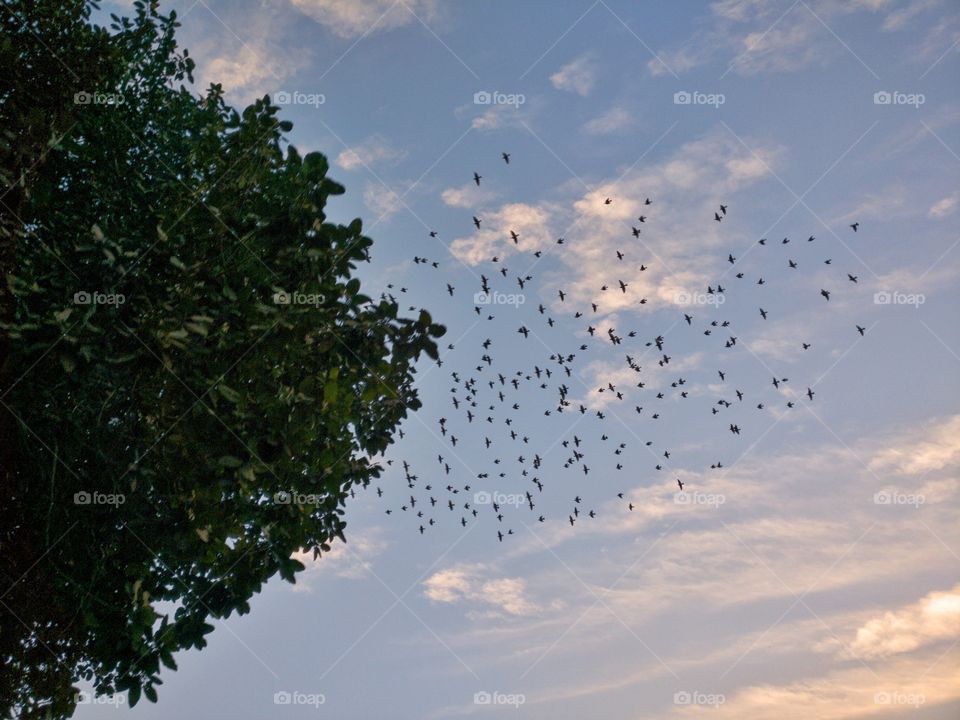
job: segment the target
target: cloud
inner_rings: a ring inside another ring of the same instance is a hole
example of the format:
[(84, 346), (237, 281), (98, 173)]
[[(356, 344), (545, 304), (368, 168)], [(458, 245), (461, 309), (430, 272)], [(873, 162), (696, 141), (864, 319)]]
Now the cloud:
[(363, 196), (365, 204), (377, 215), (378, 219), (385, 219), (393, 215), (405, 207), (402, 198), (395, 192), (379, 183), (370, 182), (365, 185)]
[(446, 205), (459, 208), (470, 208), (477, 209), (488, 203), (496, 197), (496, 193), (477, 186), (474, 182), (469, 182), (459, 187), (453, 188), (448, 188), (442, 191), (441, 198)]
[(375, 135), (352, 147), (344, 149), (335, 160), (336, 164), (348, 171), (363, 167), (369, 167), (379, 162), (386, 161), (394, 161), (404, 157), (405, 153), (392, 147), (387, 140), (379, 135)]
[(500, 577), (486, 578), (487, 568), (481, 564), (472, 566), (442, 570), (434, 574), (423, 583), (425, 597), (434, 602), (451, 604), (464, 602), (473, 605), (476, 609), (470, 613), (470, 617), (477, 619), (505, 614), (516, 617), (536, 614), (540, 608), (526, 597), (526, 582), (521, 578)]
[(954, 466), (960, 462), (960, 414), (943, 421), (930, 422), (917, 437), (908, 443), (895, 444), (880, 451), (870, 463), (870, 468), (876, 472), (891, 469), (904, 475), (917, 475)]
[(389, 546), (382, 529), (376, 527), (364, 530), (365, 535), (351, 534), (348, 544), (335, 539), (329, 552), (323, 554), (315, 560), (312, 554), (301, 551), (294, 553), (293, 557), (305, 565), (305, 570), (297, 575), (297, 583), (292, 587), (295, 592), (310, 592), (323, 577), (335, 577), (347, 579), (361, 579), (367, 575), (374, 559), (382, 554)]
[(602, 115), (587, 122), (584, 126), (584, 131), (589, 134), (596, 135), (601, 135), (610, 134), (627, 127), (633, 123), (633, 118), (625, 109), (618, 107), (614, 107)]
[(960, 667), (956, 652), (939, 664), (934, 659), (911, 659), (877, 669), (859, 666), (830, 672), (781, 685), (755, 685), (738, 691), (717, 707), (705, 707), (693, 705), (677, 707), (671, 716), (679, 718), (708, 716), (717, 720), (769, 720), (772, 716), (782, 720), (850, 720), (863, 717), (899, 717), (916, 711), (917, 707), (927, 707), (945, 703), (960, 697)]
[(947, 592), (931, 592), (914, 604), (894, 611), (890, 611), (870, 620), (857, 630), (855, 639), (850, 646), (850, 656), (869, 659), (913, 651), (926, 644), (946, 639), (960, 639), (960, 583)]
[(549, 78), (555, 88), (576, 93), (584, 97), (589, 94), (594, 85), (596, 72), (593, 62), (587, 57), (583, 56), (567, 64)]
[(352, 39), (372, 34), (392, 30), (416, 22), (418, 17), (428, 23), (438, 19), (439, 4), (438, 0), (404, 0), (400, 3), (393, 0), (351, 0), (347, 2), (343, 0), (290, 0), (293, 7), (327, 28), (336, 35), (346, 39)]
[[(190, 33), (183, 39), (197, 63), (196, 75), (198, 90), (202, 92), (211, 84), (219, 83), (234, 103), (248, 103), (268, 93), (298, 89), (305, 92), (317, 92), (311, 88), (295, 88), (287, 86), (291, 79), (308, 66), (311, 60), (311, 53), (307, 50), (290, 47), (279, 41), (289, 33), (289, 16), (264, 8), (251, 17), (241, 17), (229, 14), (215, 18), (208, 13), (191, 18)], [(241, 27), (240, 22), (244, 22), (242, 40), (237, 37), (236, 28)]]
[(952, 214), (960, 202), (960, 192), (955, 194), (945, 197), (935, 203), (930, 208), (928, 212), (929, 217), (942, 218)]
[[(617, 689), (648, 698), (650, 717), (679, 718), (708, 715), (722, 719), (825, 718), (885, 717), (896, 708), (886, 698), (922, 693), (927, 707), (955, 699), (960, 692), (958, 652), (934, 645), (957, 637), (959, 585), (943, 593), (942, 567), (954, 560), (943, 543), (954, 536), (955, 517), (947, 503), (922, 507), (924, 530), (914, 509), (875, 505), (872, 498), (879, 479), (860, 462), (885, 448), (914, 448), (924, 439), (950, 432), (951, 418), (906, 431), (890, 430), (838, 444), (831, 439), (787, 452), (756, 451), (722, 472), (679, 470), (678, 474), (697, 494), (725, 497), (722, 505), (675, 502), (670, 482), (639, 481), (619, 499), (594, 503), (587, 486), (582, 489), (584, 506), (597, 510), (598, 521), (581, 520), (574, 532), (559, 518), (520, 531), (513, 546), (498, 558), (496, 576), (525, 579), (520, 597), (539, 606), (535, 615), (488, 614), (478, 597), (482, 584), (491, 579), (486, 566), (456, 566), (437, 584), (440, 599), (465, 606), (468, 616), (491, 621), (456, 629), (444, 639), (472, 665), (487, 662), (521, 673), (540, 663), (525, 689), (530, 705), (562, 703), (577, 715), (573, 702), (606, 701)], [(723, 693), (726, 701), (716, 708), (672, 704), (672, 693), (684, 689)], [(575, 663), (580, 670), (572, 680), (557, 670)], [(888, 600), (913, 587), (922, 588), (907, 599)], [(944, 465), (938, 477), (954, 484), (949, 467)], [(563, 606), (553, 607), (546, 598), (563, 597)], [(613, 440), (627, 428), (608, 428)]]
[[(484, 214), (481, 231), (454, 241), (450, 250), (463, 261), (474, 265), (488, 261), (492, 256), (540, 250), (560, 260), (563, 267), (544, 276), (545, 294), (556, 302), (558, 288), (564, 290), (576, 306), (596, 302), (600, 316), (613, 313), (677, 305), (683, 297), (704, 291), (716, 265), (708, 250), (721, 244), (720, 230), (701, 221), (711, 216), (719, 202), (731, 202), (736, 193), (769, 175), (780, 154), (779, 148), (748, 140), (755, 150), (749, 151), (727, 134), (717, 132), (684, 144), (665, 159), (628, 172), (624, 177), (594, 183), (591, 189), (570, 197), (570, 188), (562, 188), (563, 199), (553, 199), (535, 205), (513, 204)], [(519, 247), (509, 240), (510, 224), (523, 221), (527, 225), (526, 239), (522, 230)], [(611, 268), (610, 260), (618, 249), (625, 253), (624, 261)], [(627, 294), (616, 290), (621, 279), (631, 288)], [(640, 238), (632, 238), (631, 225), (641, 231)], [(556, 236), (565, 236), (564, 245), (555, 245)], [(643, 205), (646, 196), (655, 199), (652, 206)], [(641, 215), (650, 216), (647, 223), (638, 222)], [(602, 292), (603, 284), (613, 289)]]
[[(505, 256), (517, 252), (531, 252), (545, 248), (552, 243), (552, 235), (550, 229), (550, 210), (544, 205), (534, 206), (521, 203), (509, 203), (494, 211), (481, 213), (481, 228), (470, 237), (457, 239), (451, 243), (451, 252), (461, 260), (473, 265), (489, 261), (493, 255)], [(516, 245), (510, 238), (510, 231), (516, 232), (520, 236)]]
[[(892, 4), (889, 0), (812, 0), (790, 6), (766, 0), (722, 0), (711, 4), (707, 28), (698, 31), (679, 47), (658, 52), (657, 57), (648, 62), (648, 69), (653, 76), (687, 71), (715, 62), (729, 67), (731, 71), (744, 76), (795, 72), (814, 64), (825, 64), (832, 58), (848, 51), (838, 39), (833, 28), (842, 17), (859, 13), (877, 13)], [(885, 18), (884, 29), (893, 31), (914, 13), (894, 12)]]

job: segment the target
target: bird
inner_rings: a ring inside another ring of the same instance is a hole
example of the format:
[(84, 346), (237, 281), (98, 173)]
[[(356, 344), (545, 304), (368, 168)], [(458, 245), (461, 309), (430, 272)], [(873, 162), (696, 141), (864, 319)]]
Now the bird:
[(480, 181), (483, 177), (476, 172), (473, 173), (473, 178), (476, 185), (476, 186), (480, 186)]
[(509, 164), (511, 155), (509, 153), (503, 152), (502, 151), (501, 156), (502, 158), (506, 164)]
[(854, 232), (857, 232), (859, 227), (859, 222), (855, 222), (849, 225), (852, 228)]

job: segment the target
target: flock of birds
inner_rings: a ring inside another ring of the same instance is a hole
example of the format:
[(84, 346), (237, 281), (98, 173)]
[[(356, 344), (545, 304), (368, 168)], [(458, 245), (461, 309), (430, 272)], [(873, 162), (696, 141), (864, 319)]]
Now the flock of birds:
[[(606, 318), (596, 301), (571, 308), (571, 293), (557, 287), (554, 308), (561, 309), (586, 332), (572, 352), (552, 352), (526, 324), (506, 330), (520, 336), (531, 359), (542, 349), (544, 358), (509, 372), (495, 365), (492, 338), (486, 337), (467, 366), (450, 371), (450, 416), (440, 415), (430, 433), (443, 445), (436, 456), (437, 468), (422, 478), (407, 459), (400, 461), (406, 490), (396, 506), (385, 508), (386, 515), (411, 515), (415, 529), (422, 535), (448, 517), (464, 528), (488, 515), (496, 519), (496, 536), (500, 542), (515, 534), (508, 515), (521, 508), (529, 512), (530, 522), (546, 522), (548, 514), (538, 507), (547, 483), (541, 476), (555, 476), (554, 468), (569, 471), (597, 486), (592, 465), (603, 460), (588, 455), (589, 442), (570, 428), (548, 447), (531, 448), (531, 439), (544, 423), (537, 418), (568, 414), (593, 417), (599, 429), (579, 431), (584, 435), (596, 432), (601, 448), (609, 447), (614, 471), (624, 471), (626, 454), (636, 446), (650, 455), (654, 470), (672, 478), (665, 481), (683, 493), (686, 483), (669, 466), (673, 451), (641, 438), (618, 413), (624, 407), (634, 423), (660, 420), (668, 400), (685, 401), (692, 399), (689, 381), (678, 373), (667, 382), (652, 384), (641, 363), (653, 354), (658, 374), (670, 374), (672, 357), (667, 349), (669, 329), (644, 340), (635, 329), (620, 334), (612, 327), (599, 331)], [(632, 382), (624, 384), (623, 374), (595, 389), (586, 388), (595, 397), (578, 400), (568, 383), (581, 382), (576, 364), (596, 342), (624, 348), (624, 364)], [(721, 420), (734, 437), (742, 434), (739, 408), (771, 409), (760, 397), (762, 388), (740, 388), (728, 381), (725, 369), (716, 369), (720, 390), (727, 395), (710, 404), (710, 415), (736, 414), (733, 421)], [(738, 346), (729, 318), (699, 319), (701, 311), (719, 312), (722, 303), (709, 303), (694, 310), (680, 311), (674, 326), (696, 328), (725, 350)], [(653, 223), (654, 201), (649, 197), (642, 201), (643, 212), (625, 233), (624, 247), (616, 249), (612, 267), (626, 267), (642, 244), (636, 242), (649, 219)], [(784, 413), (800, 402), (814, 402), (814, 388), (787, 392), (788, 378), (772, 375), (771, 383)], [(726, 259), (729, 266), (720, 281), (732, 274), (729, 284), (764, 286), (768, 281), (761, 275), (749, 279), (737, 266), (737, 258), (730, 252)], [(570, 526), (599, 517), (597, 511), (586, 507), (579, 491), (572, 499), (566, 519)], [(473, 443), (488, 463), (482, 472), (474, 472), (460, 457), (463, 442)], [(542, 302), (525, 322), (539, 321), (552, 329), (559, 324)], [(615, 277), (597, 290), (632, 294), (629, 283)], [(499, 256), (492, 256), (488, 273), (508, 281), (509, 271)], [(637, 508), (622, 490), (603, 489), (629, 513)], [(488, 297), (496, 290), (492, 279), (480, 273), (477, 291)], [(415, 255), (414, 266), (438, 271), (440, 262)], [(719, 281), (706, 286), (705, 296), (724, 296), (728, 289)], [(528, 270), (513, 281), (522, 293), (533, 279)], [(397, 302), (394, 292), (406, 293), (408, 289), (390, 284), (381, 297)], [(457, 481), (451, 462), (471, 472), (468, 482)], [(494, 322), (496, 316), (475, 303), (474, 310), (479, 319)], [(727, 217), (729, 206), (720, 204), (712, 219), (721, 224)], [(799, 262), (788, 256), (782, 268), (787, 272), (799, 270)], [(519, 253), (519, 235), (511, 229), (505, 237)], [(648, 258), (630, 271), (646, 272), (654, 263)], [(623, 428), (629, 438), (611, 442), (611, 436)], [(758, 317), (767, 322), (770, 312), (757, 304)], [(452, 343), (437, 362), (440, 367), (455, 348)], [(833, 291), (821, 287), (819, 294), (827, 304)], [(451, 298), (459, 295), (455, 287), (446, 282), (446, 292)], [(478, 231), (484, 220), (473, 213), (472, 223)], [(537, 411), (529, 407), (531, 393), (541, 405)], [(798, 351), (810, 350), (812, 342), (798, 342)], [(485, 177), (474, 171), (473, 182), (479, 187)], [(710, 464), (711, 471), (725, 468), (722, 460)], [(846, 283), (857, 284), (858, 277), (848, 273)], [(509, 166), (511, 154), (503, 152), (500, 159)], [(529, 253), (539, 259), (546, 251), (538, 249)], [(637, 306), (646, 305), (647, 298), (636, 297)], [(863, 336), (867, 328), (856, 324), (856, 332)], [(378, 498), (385, 496), (382, 487), (374, 488)], [(605, 198), (602, 205), (613, 205), (614, 198)], [(860, 224), (855, 222), (848, 226), (856, 233)], [(778, 244), (786, 247), (792, 240), (784, 238)], [(817, 238), (810, 236), (803, 245), (813, 244)], [(507, 463), (516, 463), (516, 470), (507, 470)], [(821, 263), (831, 267), (832, 259), (826, 258)], [(767, 247), (766, 237), (757, 242)]]

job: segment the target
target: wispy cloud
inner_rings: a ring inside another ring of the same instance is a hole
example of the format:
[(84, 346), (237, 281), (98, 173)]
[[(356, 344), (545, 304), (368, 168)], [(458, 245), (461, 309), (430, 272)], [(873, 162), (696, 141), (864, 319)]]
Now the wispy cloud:
[(341, 37), (351, 39), (391, 30), (417, 22), (417, 15), (426, 22), (431, 22), (437, 19), (441, 3), (437, 0), (404, 0), (400, 2), (393, 0), (351, 0), (347, 2), (340, 0), (290, 0), (292, 6)]
[(395, 148), (383, 137), (379, 135), (374, 135), (359, 143), (340, 152), (335, 161), (337, 165), (347, 170), (354, 170), (360, 168), (372, 167), (379, 163), (396, 161), (404, 157), (406, 153)]
[(590, 94), (595, 82), (596, 70), (594, 62), (587, 56), (583, 56), (561, 67), (557, 72), (550, 76), (550, 80), (554, 87), (558, 89), (573, 92), (584, 97)]

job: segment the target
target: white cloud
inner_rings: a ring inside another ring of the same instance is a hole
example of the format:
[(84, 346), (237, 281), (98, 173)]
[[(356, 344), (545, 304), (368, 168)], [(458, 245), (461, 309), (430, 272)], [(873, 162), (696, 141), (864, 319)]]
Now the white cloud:
[(598, 135), (610, 134), (627, 127), (632, 124), (633, 120), (632, 116), (624, 109), (619, 107), (614, 107), (602, 115), (587, 122), (584, 127), (584, 131), (589, 134)]
[(929, 209), (928, 214), (930, 217), (941, 218), (945, 217), (953, 213), (960, 202), (960, 192), (955, 194), (945, 197), (935, 203)]
[(931, 422), (915, 440), (907, 444), (895, 444), (880, 451), (870, 463), (871, 469), (878, 471), (890, 469), (905, 475), (917, 475), (953, 466), (960, 462), (960, 414), (942, 422)]
[(425, 597), (435, 602), (448, 604), (464, 602), (476, 608), (469, 615), (475, 619), (502, 614), (509, 616), (526, 616), (536, 614), (540, 608), (526, 597), (526, 582), (520, 578), (501, 577), (489, 578), (487, 568), (482, 565), (469, 566), (444, 570), (435, 573), (423, 583)]
[(369, 167), (379, 162), (388, 161), (394, 161), (404, 157), (405, 153), (392, 147), (386, 139), (378, 135), (375, 135), (352, 147), (344, 149), (336, 158), (336, 164), (347, 170), (353, 170), (363, 167)]
[(869, 659), (913, 651), (926, 644), (946, 639), (960, 639), (960, 583), (947, 592), (932, 592), (914, 604), (900, 609), (887, 612), (870, 620), (857, 630), (856, 636), (850, 647), (850, 654), (854, 657)]
[[(794, 72), (817, 63), (823, 64), (847, 51), (837, 38), (833, 29), (840, 18), (859, 13), (878, 13), (893, 3), (889, 0), (813, 0), (791, 6), (765, 0), (721, 0), (710, 5), (708, 29), (698, 31), (678, 48), (658, 51), (658, 57), (648, 61), (648, 69), (654, 77), (672, 72), (679, 73), (713, 62), (720, 64), (743, 76)], [(887, 30), (895, 29), (916, 11), (895, 12), (886, 17), (883, 26)]]
[[(451, 252), (463, 261), (473, 265), (489, 261), (494, 254), (503, 257), (514, 252), (531, 252), (543, 249), (553, 242), (550, 230), (550, 212), (546, 206), (534, 206), (521, 203), (512, 203), (502, 206), (497, 210), (480, 214), (481, 228), (470, 237), (457, 239), (451, 244)], [(516, 232), (520, 236), (516, 245), (510, 238), (510, 231)]]
[[(596, 302), (600, 316), (623, 311), (640, 311), (644, 297), (648, 309), (676, 304), (681, 293), (703, 292), (716, 266), (708, 250), (722, 242), (718, 229), (704, 224), (720, 202), (731, 202), (734, 195), (769, 174), (781, 150), (748, 139), (754, 149), (752, 153), (728, 135), (719, 132), (684, 144), (665, 160), (636, 169), (620, 179), (596, 183), (593, 188), (563, 202), (553, 201), (532, 205), (508, 205), (493, 213), (484, 213), (481, 231), (454, 241), (450, 250), (462, 260), (473, 265), (489, 261), (492, 256), (539, 250), (562, 261), (564, 269), (546, 277), (545, 294), (555, 300), (558, 288), (564, 290), (576, 306)], [(510, 224), (522, 222), (527, 226), (526, 240), (522, 229), (519, 248), (509, 241)], [(610, 265), (617, 249), (625, 253), (624, 261)], [(565, 233), (565, 244), (555, 245), (556, 234)], [(626, 294), (617, 289), (620, 279), (630, 287)], [(631, 225), (641, 229), (640, 238), (632, 238)], [(647, 196), (655, 200), (652, 206), (643, 205)], [(649, 216), (647, 223), (639, 223), (639, 215)]]
[(391, 190), (379, 183), (370, 182), (365, 185), (363, 196), (364, 202), (377, 216), (378, 219), (386, 219), (398, 212), (405, 207), (402, 199), (395, 191)]
[(773, 717), (783, 720), (850, 720), (863, 717), (900, 717), (916, 711), (917, 707), (929, 707), (957, 699), (960, 695), (960, 666), (956, 652), (940, 663), (934, 663), (935, 658), (911, 659), (877, 669), (860, 666), (838, 670), (780, 685), (756, 685), (739, 690), (716, 708), (691, 705), (674, 708), (671, 716), (680, 718), (708, 716), (717, 720), (768, 720)]
[(593, 62), (585, 56), (577, 59), (560, 68), (557, 72), (550, 77), (551, 83), (558, 89), (573, 92), (582, 96), (588, 96), (594, 84), (596, 71)]
[(473, 182), (469, 182), (459, 187), (453, 188), (448, 188), (442, 191), (441, 198), (445, 204), (452, 207), (477, 209), (486, 204), (496, 197), (496, 193), (478, 186)]
[(206, 15), (198, 15), (190, 24), (195, 37), (189, 35), (184, 39), (197, 63), (196, 78), (198, 92), (204, 92), (213, 83), (221, 84), (231, 103), (248, 103), (268, 93), (275, 95), (278, 91), (298, 89), (305, 92), (316, 92), (315, 89), (289, 87), (290, 79), (307, 67), (311, 58), (310, 51), (290, 47), (277, 40), (287, 33), (289, 20), (284, 14), (264, 9), (253, 15), (239, 40), (234, 29), (240, 20), (228, 14), (225, 21)]
[(351, 534), (347, 543), (335, 540), (329, 552), (323, 554), (315, 560), (312, 553), (299, 551), (292, 556), (304, 564), (305, 570), (297, 575), (297, 582), (292, 589), (298, 592), (310, 592), (322, 576), (330, 576), (349, 579), (361, 579), (367, 575), (374, 559), (380, 555), (390, 546), (384, 538), (382, 528), (371, 528), (363, 535)]
[(438, 17), (439, 4), (438, 0), (404, 0), (400, 2), (393, 0), (301, 0), (291, 0), (292, 6), (326, 27), (335, 34), (346, 39), (351, 39), (390, 30), (417, 22), (417, 15), (425, 22), (435, 21)]

